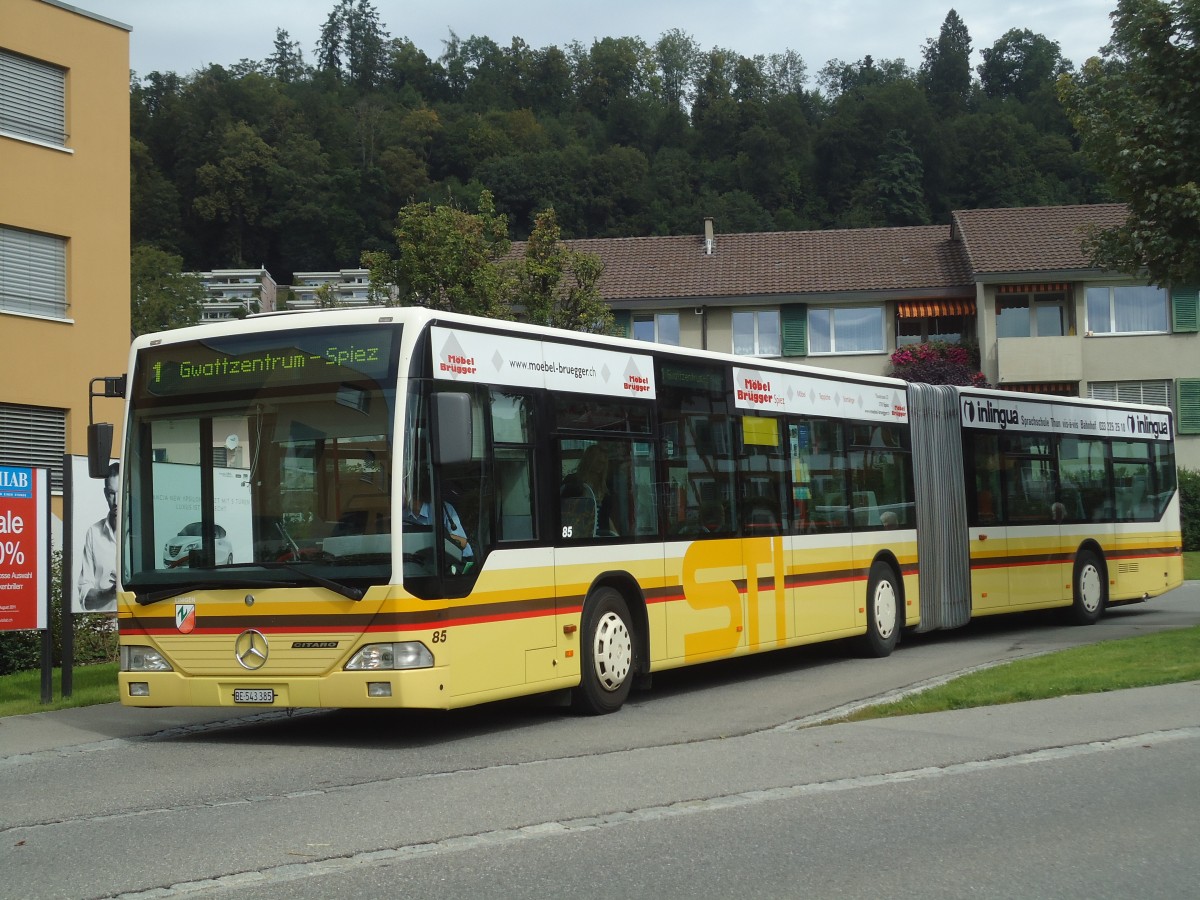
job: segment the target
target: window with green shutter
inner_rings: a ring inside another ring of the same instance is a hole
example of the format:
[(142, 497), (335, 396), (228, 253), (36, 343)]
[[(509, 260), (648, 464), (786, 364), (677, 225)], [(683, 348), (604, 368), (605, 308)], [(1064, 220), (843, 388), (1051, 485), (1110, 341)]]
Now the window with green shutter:
[(1200, 289), (1196, 286), (1181, 286), (1172, 288), (1171, 295), (1172, 319), (1172, 331), (1177, 332), (1200, 332)]
[(1183, 434), (1200, 434), (1200, 378), (1177, 379), (1177, 413), (1178, 433)]
[(632, 315), (630, 310), (613, 310), (614, 334), (621, 337), (630, 337), (632, 332)]
[(787, 304), (780, 307), (781, 322), (782, 355), (786, 357), (791, 356), (806, 356), (808, 352), (807, 331), (807, 304)]

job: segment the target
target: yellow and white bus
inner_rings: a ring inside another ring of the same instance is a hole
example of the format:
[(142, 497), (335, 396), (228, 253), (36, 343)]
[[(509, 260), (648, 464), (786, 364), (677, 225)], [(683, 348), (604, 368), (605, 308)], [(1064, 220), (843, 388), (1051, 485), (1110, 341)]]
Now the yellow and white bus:
[(1109, 604), (1152, 597), (1181, 583), (1182, 564), (1170, 410), (950, 387), (910, 386), (895, 380), (406, 308), (266, 315), (137, 338), (130, 354), (120, 500), (118, 610), (121, 702), (139, 706), (394, 707), (453, 708), (520, 695), (568, 689), (585, 712), (610, 713), (656, 670), (851, 636), (871, 655), (889, 655), (903, 629), (953, 628), (978, 615), (1061, 605), (1086, 624)]

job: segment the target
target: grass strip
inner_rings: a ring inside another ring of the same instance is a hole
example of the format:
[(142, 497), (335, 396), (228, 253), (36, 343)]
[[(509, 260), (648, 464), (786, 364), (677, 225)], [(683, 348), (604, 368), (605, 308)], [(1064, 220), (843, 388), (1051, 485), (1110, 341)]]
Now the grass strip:
[(53, 669), (53, 703), (41, 704), (41, 670), (24, 671), (0, 677), (0, 717), (87, 706), (104, 703), (116, 702), (118, 698), (117, 673), (118, 666), (116, 662), (94, 665), (73, 667), (72, 696), (65, 699), (61, 697), (61, 668)]
[(838, 721), (854, 721), (1028, 701), (1077, 694), (1104, 692), (1144, 686), (1200, 680), (1200, 629), (1199, 625), (1185, 629), (1104, 642), (1015, 661), (964, 676), (932, 689), (899, 700), (862, 709)]

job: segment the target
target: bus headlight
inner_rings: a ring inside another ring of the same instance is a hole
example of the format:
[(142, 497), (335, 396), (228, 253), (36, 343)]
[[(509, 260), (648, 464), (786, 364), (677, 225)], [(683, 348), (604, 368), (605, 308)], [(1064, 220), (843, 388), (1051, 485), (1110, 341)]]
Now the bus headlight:
[(121, 645), (120, 650), (120, 670), (126, 672), (156, 672), (173, 671), (173, 668), (161, 653), (151, 647), (139, 645)]
[(426, 668), (434, 666), (433, 654), (419, 641), (406, 642), (372, 644), (361, 647), (345, 666), (346, 670), (392, 670)]

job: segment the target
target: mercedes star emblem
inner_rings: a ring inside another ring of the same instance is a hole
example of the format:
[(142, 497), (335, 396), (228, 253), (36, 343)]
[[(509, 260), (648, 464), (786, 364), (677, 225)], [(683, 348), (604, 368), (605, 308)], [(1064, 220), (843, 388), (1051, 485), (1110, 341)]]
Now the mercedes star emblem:
[(267, 640), (261, 632), (250, 628), (240, 634), (235, 643), (235, 655), (239, 664), (247, 670), (256, 670), (262, 667), (267, 660), (269, 649)]

